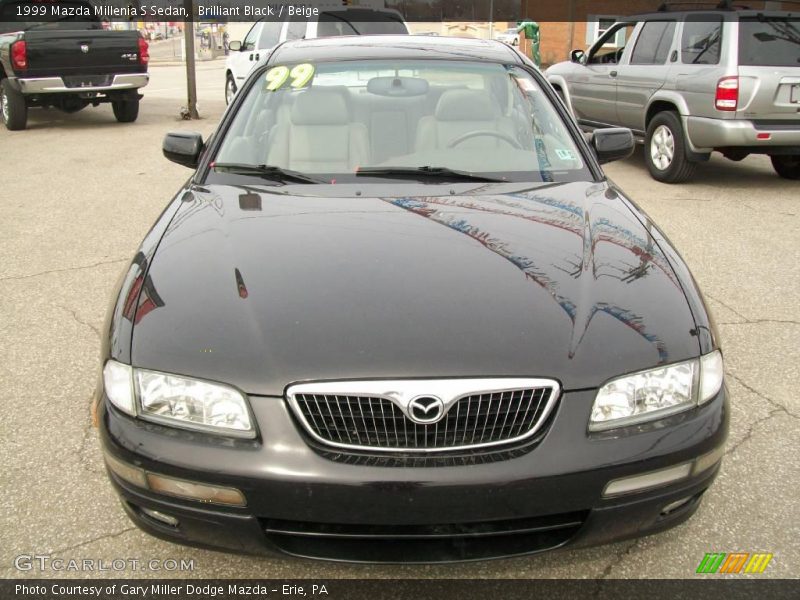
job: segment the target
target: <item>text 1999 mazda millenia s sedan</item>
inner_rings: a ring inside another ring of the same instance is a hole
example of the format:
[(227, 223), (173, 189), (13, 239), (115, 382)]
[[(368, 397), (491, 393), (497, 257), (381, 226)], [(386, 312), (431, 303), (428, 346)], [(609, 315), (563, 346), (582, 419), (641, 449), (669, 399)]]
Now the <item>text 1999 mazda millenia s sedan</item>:
[(163, 153), (197, 172), (166, 208), (122, 278), (106, 325), (102, 372), (95, 405), (108, 472), (128, 514), (141, 529), (168, 540), (230, 549), (352, 561), (456, 561), (511, 556), (560, 547), (595, 544), (662, 530), (689, 518), (718, 471), (730, 415), (717, 336), (699, 290), (683, 261), (655, 225), (603, 175), (598, 163), (627, 156), (634, 147), (629, 130), (598, 131), (588, 143), (538, 71), (515, 51), (498, 42), (410, 37), (352, 37), (282, 44), (250, 77), (208, 142), (186, 132), (166, 136)]

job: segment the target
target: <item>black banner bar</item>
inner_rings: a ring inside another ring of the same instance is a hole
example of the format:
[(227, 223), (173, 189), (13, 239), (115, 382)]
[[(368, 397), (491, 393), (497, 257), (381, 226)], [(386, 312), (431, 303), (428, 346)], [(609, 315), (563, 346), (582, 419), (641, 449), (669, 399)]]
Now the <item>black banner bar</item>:
[[(575, 0), (547, 1), (537, 0), (0, 0), (0, 22), (35, 22), (91, 18), (115, 22), (229, 22), (326, 20), (340, 18), (342, 10), (356, 11), (353, 18), (364, 23), (398, 19), (408, 22), (473, 22), (516, 23), (528, 19), (538, 22), (575, 22), (595, 20), (599, 14), (623, 17), (660, 11), (665, 12), (692, 10), (735, 10), (745, 8), (760, 10), (775, 6), (762, 0), (743, 2), (720, 0), (693, 2), (662, 0)], [(782, 0), (782, 9), (800, 12), (800, 0)]]

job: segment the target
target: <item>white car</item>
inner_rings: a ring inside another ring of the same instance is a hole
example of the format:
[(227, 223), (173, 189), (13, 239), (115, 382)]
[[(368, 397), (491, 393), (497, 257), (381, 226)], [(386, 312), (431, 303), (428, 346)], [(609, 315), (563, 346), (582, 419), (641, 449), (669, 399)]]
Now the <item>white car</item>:
[(243, 41), (232, 41), (229, 45), (229, 53), (226, 64), (225, 100), (229, 104), (253, 68), (279, 44), (289, 40), (347, 35), (408, 34), (408, 29), (400, 13), (394, 10), (359, 8), (332, 8), (321, 12), (315, 19), (299, 21), (278, 22), (262, 20), (255, 22)]
[(519, 34), (516, 28), (509, 28), (495, 35), (495, 40), (499, 41), (512, 46), (519, 46)]

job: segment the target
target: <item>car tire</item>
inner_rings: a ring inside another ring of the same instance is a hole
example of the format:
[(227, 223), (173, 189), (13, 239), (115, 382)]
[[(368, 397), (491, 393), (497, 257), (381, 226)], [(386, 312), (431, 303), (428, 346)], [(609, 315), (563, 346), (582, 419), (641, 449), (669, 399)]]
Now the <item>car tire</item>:
[(139, 111), (139, 99), (135, 99), (133, 100), (124, 100), (112, 101), (112, 106), (114, 114), (118, 122), (127, 123), (133, 122), (137, 120)]
[(689, 161), (686, 152), (685, 137), (679, 116), (675, 112), (665, 111), (655, 115), (648, 125), (645, 140), (645, 161), (652, 177), (658, 181), (666, 183), (679, 183), (688, 180), (694, 173), (697, 164)]
[(231, 103), (237, 91), (237, 87), (235, 83), (234, 79), (231, 73), (228, 73), (226, 77), (225, 90), (225, 97), (226, 105)]
[(774, 169), (779, 176), (786, 179), (795, 180), (800, 179), (800, 155), (777, 155), (770, 157)]
[(3, 79), (0, 83), (0, 117), (7, 129), (13, 131), (26, 129), (27, 124), (27, 107), (24, 95), (13, 89), (8, 79)]

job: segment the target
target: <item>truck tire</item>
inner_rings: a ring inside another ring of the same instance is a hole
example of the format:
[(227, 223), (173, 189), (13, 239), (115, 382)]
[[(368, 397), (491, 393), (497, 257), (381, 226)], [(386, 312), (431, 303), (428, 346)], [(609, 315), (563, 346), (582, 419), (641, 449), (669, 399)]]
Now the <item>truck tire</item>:
[(124, 100), (112, 101), (112, 106), (114, 114), (118, 122), (125, 123), (133, 122), (137, 120), (139, 109), (139, 99), (134, 99), (132, 100)]
[(237, 87), (233, 77), (231, 73), (228, 73), (226, 77), (225, 90), (225, 97), (226, 105), (231, 103), (237, 91)]
[(0, 112), (2, 120), (8, 130), (25, 130), (27, 123), (27, 107), (24, 95), (13, 89), (7, 79), (3, 79), (0, 83)]
[(795, 180), (800, 179), (800, 155), (776, 155), (770, 157), (774, 169), (779, 176), (786, 179)]
[(645, 141), (645, 161), (652, 177), (658, 181), (666, 183), (677, 183), (684, 182), (692, 176), (697, 164), (689, 161), (686, 152), (685, 137), (679, 116), (673, 111), (664, 111), (656, 114), (648, 124)]

